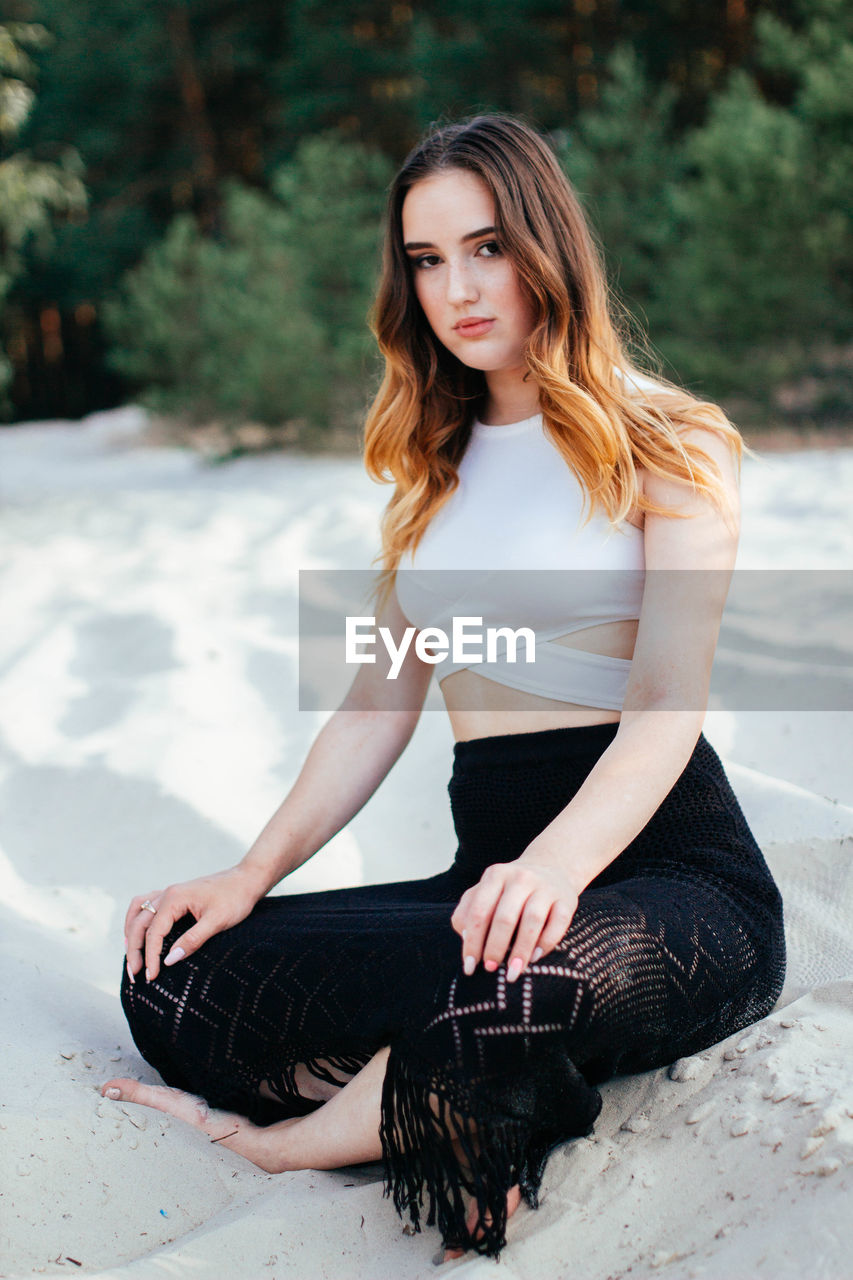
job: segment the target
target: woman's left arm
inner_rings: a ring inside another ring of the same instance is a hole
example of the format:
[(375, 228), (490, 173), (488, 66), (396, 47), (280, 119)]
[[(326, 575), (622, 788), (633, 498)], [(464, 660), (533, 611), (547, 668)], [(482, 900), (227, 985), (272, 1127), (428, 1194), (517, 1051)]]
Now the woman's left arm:
[(736, 463), (730, 446), (713, 431), (693, 427), (681, 436), (694, 442), (717, 463), (723, 477), (729, 512), (724, 517), (708, 498), (695, 494), (688, 482), (667, 480), (646, 472), (643, 491), (657, 506), (688, 513), (684, 520), (647, 512), (644, 531), (646, 578), (635, 648), (620, 723), (615, 736), (566, 808), (536, 837), (517, 860), (488, 867), (478, 883), (463, 893), (450, 921), (462, 938), (464, 971), (472, 973), (480, 960), (493, 972), (510, 952), (507, 979), (514, 981), (530, 961), (552, 950), (566, 933), (582, 890), (627, 847), (656, 811), (685, 768), (701, 732), (707, 708), (711, 671), (725, 601), (737, 552), (740, 513)]

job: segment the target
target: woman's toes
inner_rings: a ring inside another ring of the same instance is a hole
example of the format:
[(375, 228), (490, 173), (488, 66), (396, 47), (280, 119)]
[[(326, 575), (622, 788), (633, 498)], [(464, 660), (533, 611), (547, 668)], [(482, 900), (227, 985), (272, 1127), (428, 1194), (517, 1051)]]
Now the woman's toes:
[[(507, 1219), (511, 1218), (518, 1208), (521, 1200), (520, 1186), (516, 1183), (507, 1194)], [(478, 1222), (479, 1212), (476, 1200), (472, 1200), (466, 1220), (466, 1226), (469, 1232), (474, 1234)], [(459, 1248), (445, 1250), (443, 1262), (446, 1262), (463, 1256), (464, 1250)], [(486, 1218), (487, 1224), (491, 1224), (491, 1216), (487, 1213)]]
[(104, 1083), (101, 1088), (101, 1096), (110, 1098), (114, 1100), (127, 1099), (127, 1090), (138, 1082), (125, 1078), (112, 1078)]
[(284, 1157), (282, 1131), (301, 1122), (301, 1117), (293, 1117), (266, 1128), (256, 1126), (244, 1115), (210, 1108), (203, 1098), (170, 1086), (148, 1085), (130, 1078), (118, 1077), (106, 1081), (101, 1087), (101, 1095), (113, 1099), (149, 1106), (178, 1119), (205, 1133), (210, 1139), (250, 1161), (269, 1174), (304, 1166)]
[(209, 1108), (203, 1099), (184, 1091), (167, 1086), (153, 1086), (127, 1078), (115, 1078), (105, 1082), (101, 1090), (102, 1096), (148, 1106), (161, 1111), (196, 1127), (204, 1127), (209, 1117)]

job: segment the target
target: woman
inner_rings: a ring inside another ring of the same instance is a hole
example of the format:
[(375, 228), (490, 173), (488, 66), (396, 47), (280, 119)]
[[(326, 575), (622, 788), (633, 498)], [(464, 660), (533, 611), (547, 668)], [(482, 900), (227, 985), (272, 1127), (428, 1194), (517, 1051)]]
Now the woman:
[[(123, 1004), (140, 1051), (174, 1089), (112, 1079), (102, 1092), (179, 1116), (271, 1172), (384, 1160), (385, 1194), (418, 1225), (425, 1192), (449, 1258), (469, 1249), (497, 1256), (521, 1196), (534, 1208), (548, 1153), (557, 1145), (590, 1130), (601, 1104), (595, 1085), (618, 1072), (645, 1071), (706, 1047), (771, 1011), (783, 984), (784, 944), (781, 899), (721, 765), (702, 733), (714, 650), (737, 544), (739, 435), (719, 408), (632, 369), (613, 324), (601, 262), (576, 198), (547, 144), (523, 122), (493, 114), (435, 130), (406, 160), (390, 192), (375, 328), (387, 370), (366, 422), (366, 463), (371, 475), (396, 482), (384, 519), (377, 620), (399, 649), (418, 630), (393, 681), (387, 652), (359, 668), (348, 696), (318, 736), (289, 795), (236, 868), (134, 898), (128, 910)], [(327, 842), (366, 802), (404, 749), (418, 721), (435, 661), (456, 742), (450, 796), (460, 846), (449, 869), (426, 879), (270, 898), (268, 891)], [(439, 650), (435, 626), (463, 617), (532, 624), (535, 662), (513, 662), (508, 643), (483, 665)]]

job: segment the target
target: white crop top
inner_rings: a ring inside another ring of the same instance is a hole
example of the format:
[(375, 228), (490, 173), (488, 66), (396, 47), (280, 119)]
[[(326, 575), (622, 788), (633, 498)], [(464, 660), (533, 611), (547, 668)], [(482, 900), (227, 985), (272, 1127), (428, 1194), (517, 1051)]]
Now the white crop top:
[[(498, 636), (493, 661), (453, 661), (453, 650), (435, 666), (438, 681), (466, 667), (497, 683), (552, 699), (609, 709), (622, 709), (631, 661), (556, 644), (556, 638), (600, 623), (639, 618), (645, 574), (643, 531), (628, 523), (614, 528), (599, 509), (583, 527), (585, 491), (545, 432), (541, 412), (518, 423), (493, 426), (474, 421), (471, 438), (459, 468), (459, 485), (429, 525), (414, 556), (405, 555), (396, 574), (396, 595), (403, 614), (416, 628), (438, 627), (450, 637), (454, 617), (483, 618), (482, 627), (531, 628), (535, 633), (534, 662), (527, 662), (524, 642), (514, 654)], [(469, 641), (466, 656), (479, 648)]]

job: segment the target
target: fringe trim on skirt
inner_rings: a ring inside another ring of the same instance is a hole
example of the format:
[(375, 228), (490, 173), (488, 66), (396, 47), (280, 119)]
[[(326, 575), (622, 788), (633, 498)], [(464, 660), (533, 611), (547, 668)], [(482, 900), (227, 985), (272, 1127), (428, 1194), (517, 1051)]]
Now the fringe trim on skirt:
[[(382, 1094), (380, 1135), (382, 1144), (385, 1198), (391, 1196), (401, 1218), (407, 1210), (414, 1229), (420, 1231), (421, 1213), (428, 1200), (427, 1227), (437, 1223), (446, 1248), (461, 1248), (496, 1258), (506, 1243), (507, 1193), (516, 1183), (530, 1208), (538, 1209), (538, 1194), (549, 1153), (568, 1139), (588, 1135), (601, 1108), (601, 1095), (583, 1079), (560, 1044), (539, 1042), (533, 1068), (478, 1090), (477, 1082), (446, 1066), (439, 1070), (419, 1058), (410, 1045), (399, 1043), (391, 1047)], [(463, 1192), (477, 1201), (478, 1218), (473, 1234), (466, 1225), (467, 1208)]]

